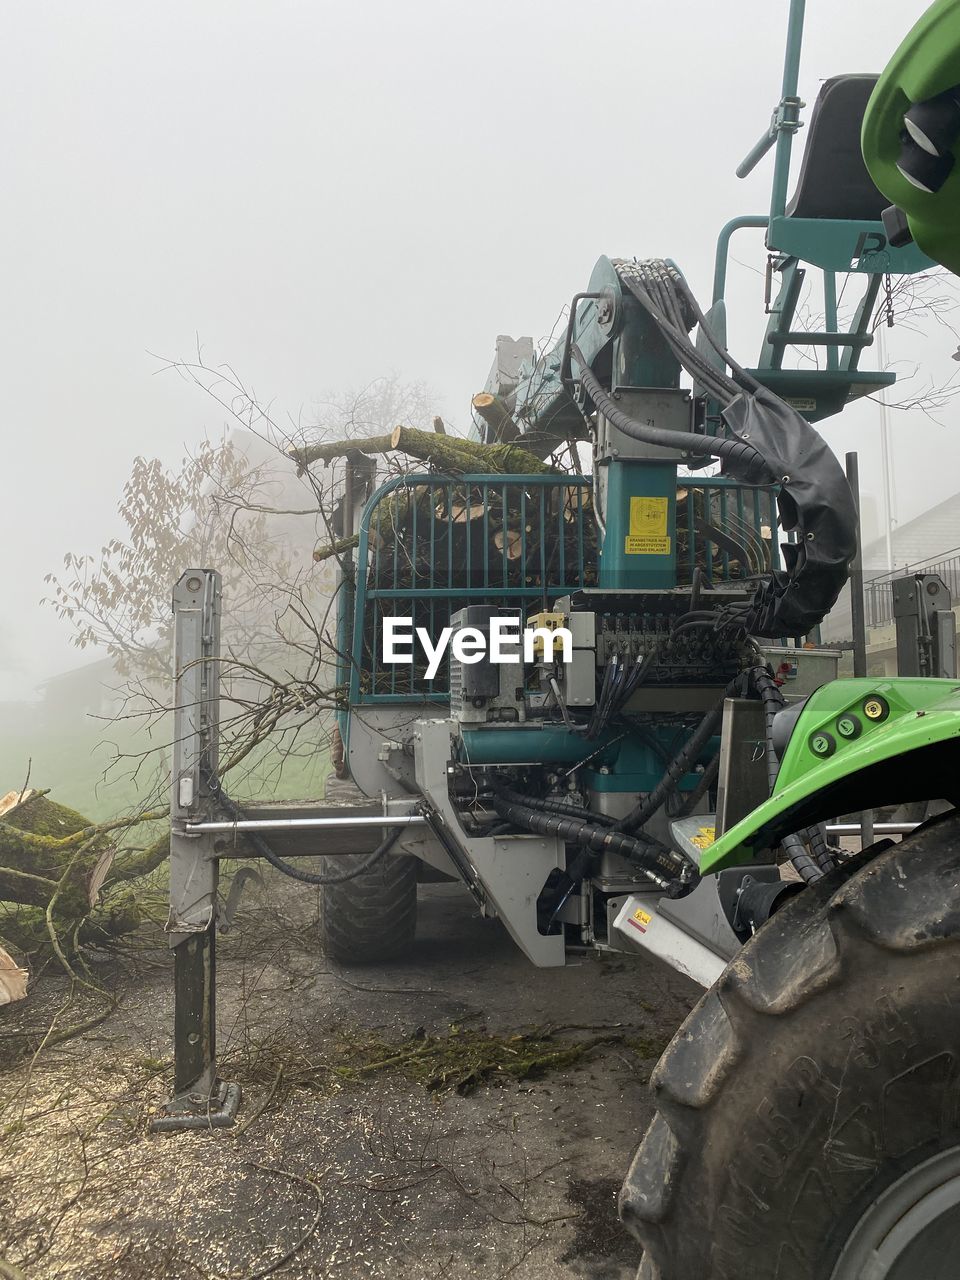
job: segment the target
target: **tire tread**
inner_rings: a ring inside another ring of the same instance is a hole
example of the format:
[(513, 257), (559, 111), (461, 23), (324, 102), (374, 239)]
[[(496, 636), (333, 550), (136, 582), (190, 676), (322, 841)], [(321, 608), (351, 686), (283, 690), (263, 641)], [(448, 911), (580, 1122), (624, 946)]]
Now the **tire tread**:
[(960, 944), (960, 814), (952, 810), (871, 859), (869, 852), (793, 899), (742, 950), (696, 1006), (659, 1061), (650, 1079), (658, 1110), (630, 1168), (620, 1196), (621, 1219), (645, 1248), (638, 1280), (690, 1280), (688, 1238), (694, 1229), (705, 1237), (703, 1265), (708, 1268), (710, 1225), (694, 1189), (685, 1190), (689, 1171), (710, 1142), (711, 1119), (729, 1093), (735, 1106), (738, 1092), (751, 1086), (736, 1074), (750, 1038), (775, 1035), (775, 1028), (812, 998), (856, 980), (862, 965), (883, 965), (882, 954)]
[[(321, 918), (324, 949), (337, 962), (348, 964), (374, 963), (398, 957), (412, 945), (416, 932), (418, 859), (412, 856), (387, 854), (363, 874), (337, 884), (323, 885), (321, 892)], [(342, 859), (329, 859), (324, 862), (325, 870), (343, 869)]]

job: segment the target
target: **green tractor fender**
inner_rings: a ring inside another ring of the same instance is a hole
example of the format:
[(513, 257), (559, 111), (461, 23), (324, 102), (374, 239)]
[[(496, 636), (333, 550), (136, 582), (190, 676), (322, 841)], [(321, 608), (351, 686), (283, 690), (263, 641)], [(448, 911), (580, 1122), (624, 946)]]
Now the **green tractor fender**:
[[(960, 164), (955, 164), (943, 182), (935, 181), (928, 191), (908, 180), (899, 164), (903, 142), (905, 113), (916, 104), (928, 103), (960, 85), (960, 0), (937, 0), (921, 17), (902, 42), (879, 79), (866, 109), (862, 132), (862, 151), (870, 174), (880, 191), (906, 214), (912, 238), (925, 253), (956, 273), (960, 273)], [(953, 149), (955, 159), (960, 159), (956, 144)]]
[(783, 836), (835, 815), (911, 801), (944, 798), (955, 803), (960, 799), (960, 681), (920, 678), (842, 679), (819, 688), (801, 707), (784, 752), (773, 795), (703, 851), (700, 870), (704, 874), (747, 863), (777, 845)]

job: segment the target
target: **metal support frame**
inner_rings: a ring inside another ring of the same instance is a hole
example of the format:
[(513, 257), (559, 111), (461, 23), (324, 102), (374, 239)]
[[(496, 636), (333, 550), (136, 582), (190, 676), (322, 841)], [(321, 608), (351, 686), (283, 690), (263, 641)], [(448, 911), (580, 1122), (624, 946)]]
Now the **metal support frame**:
[(563, 936), (542, 934), (538, 930), (536, 903), (550, 872), (566, 865), (564, 842), (556, 836), (515, 835), (462, 837), (459, 816), (448, 791), (454, 720), (418, 720), (414, 735), (417, 784), (430, 809), (432, 826), (464, 881), (483, 905), (484, 913), (495, 912), (520, 948), (536, 967), (558, 967), (566, 964), (566, 950)]
[[(406, 827), (426, 824), (426, 818), (419, 814), (404, 813), (400, 814), (385, 813), (381, 816), (332, 817), (218, 820), (186, 824), (184, 830), (189, 835), (209, 833), (235, 833), (247, 831), (285, 831), (307, 829), (363, 829), (371, 827)], [(221, 853), (214, 851), (207, 856), (232, 858), (236, 855), (232, 849)]]
[(897, 653), (898, 675), (955, 679), (957, 675), (956, 642), (956, 618), (952, 610), (952, 595), (940, 575), (929, 573), (914, 573), (895, 579), (892, 584)]
[[(867, 677), (866, 628), (862, 560), (861, 496), (859, 478), (858, 454), (854, 451), (845, 454), (845, 470), (857, 513), (856, 549), (849, 571), (853, 652), (853, 673), (855, 678)], [(874, 842), (877, 829), (873, 810), (862, 811), (859, 832), (862, 848), (866, 848)]]
[(857, 678), (867, 677), (866, 630), (862, 554), (861, 524), (860, 520), (861, 498), (859, 480), (858, 453), (849, 451), (845, 456), (845, 470), (858, 515), (856, 552), (850, 565), (849, 576), (851, 599), (851, 616), (853, 651), (853, 675)]
[(745, 178), (771, 148), (776, 147), (770, 214), (771, 218), (783, 215), (786, 205), (793, 134), (801, 127), (799, 112), (803, 105), (797, 95), (806, 0), (791, 0), (790, 5), (780, 101), (774, 110), (768, 129), (737, 168), (737, 177)]
[[(876, 836), (905, 835), (912, 833), (921, 824), (914, 822), (904, 822), (900, 823), (888, 822), (873, 823), (872, 834)], [(863, 830), (862, 823), (827, 823), (825, 827), (827, 835), (852, 836), (861, 835)]]
[(218, 770), (220, 612), (221, 608), (221, 577), (213, 570), (190, 569), (181, 576), (173, 592), (175, 688), (171, 788), (170, 910), (166, 929), (174, 952), (175, 986), (173, 1096), (150, 1126), (157, 1131), (231, 1126), (241, 1099), (239, 1085), (221, 1083), (216, 1074), (216, 946), (218, 867), (211, 833), (188, 831), (188, 824), (213, 819), (217, 807), (209, 785)]

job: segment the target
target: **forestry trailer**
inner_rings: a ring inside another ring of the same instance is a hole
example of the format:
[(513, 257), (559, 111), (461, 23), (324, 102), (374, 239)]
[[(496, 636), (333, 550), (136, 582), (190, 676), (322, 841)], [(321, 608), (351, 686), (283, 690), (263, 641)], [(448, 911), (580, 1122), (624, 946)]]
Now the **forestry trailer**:
[[(444, 463), (442, 436), (423, 470), (379, 485), (369, 456), (349, 460), (342, 506), (338, 637), (343, 768), (368, 801), (352, 808), (240, 814), (216, 778), (217, 574), (189, 570), (176, 586), (179, 729), (174, 764), (171, 933), (177, 956), (176, 1094), (158, 1128), (229, 1123), (238, 1095), (216, 1079), (212, 1004), (217, 861), (237, 831), (281, 870), (322, 829), (322, 884), (327, 947), (342, 961), (385, 958), (413, 941), (418, 878), (458, 878), (537, 966), (556, 966), (589, 948), (656, 956), (703, 984), (707, 992), (662, 1057), (651, 1080), (659, 1109), (623, 1186), (621, 1215), (643, 1246), (643, 1280), (946, 1280), (960, 1274), (960, 737), (954, 618), (944, 584), (928, 575), (898, 587), (902, 676), (867, 678), (861, 642), (855, 679), (835, 680), (838, 654), (810, 641), (858, 562), (858, 518), (851, 482), (812, 424), (890, 386), (894, 374), (861, 367), (893, 278), (960, 264), (960, 183), (952, 150), (960, 132), (960, 3), (941, 0), (916, 25), (883, 76), (845, 75), (824, 82), (809, 120), (804, 158), (789, 200), (790, 155), (802, 108), (797, 92), (804, 0), (791, 0), (782, 94), (767, 131), (737, 172), (775, 151), (770, 211), (732, 220), (720, 232), (712, 300), (704, 313), (673, 261), (600, 258), (552, 350), (502, 338), (459, 469)], [(766, 231), (768, 320), (758, 361), (747, 369), (727, 352), (725, 288), (730, 237), (748, 226)], [(862, 851), (841, 848), (837, 817), (930, 800), (948, 809), (909, 830), (864, 817)], [(804, 327), (797, 312), (808, 276), (822, 284), (822, 325)], [(857, 304), (841, 317), (843, 286)]]

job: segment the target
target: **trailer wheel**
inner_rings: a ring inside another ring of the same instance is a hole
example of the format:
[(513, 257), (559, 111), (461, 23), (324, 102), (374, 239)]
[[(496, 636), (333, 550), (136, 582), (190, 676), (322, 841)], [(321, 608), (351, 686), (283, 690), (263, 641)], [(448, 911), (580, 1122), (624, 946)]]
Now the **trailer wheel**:
[(620, 1193), (621, 1218), (645, 1248), (640, 1280), (837, 1280), (945, 1280), (958, 1274), (957, 1245), (960, 1240), (960, 817), (955, 810), (894, 845), (797, 895), (739, 952), (672, 1041), (651, 1077), (659, 1107)]
[[(413, 944), (416, 928), (418, 859), (412, 856), (387, 854), (379, 859), (368, 871), (343, 882), (324, 885), (321, 891), (321, 922), (324, 951), (342, 964), (368, 964), (396, 958)], [(343, 872), (345, 861), (339, 859), (324, 859), (324, 871)]]

